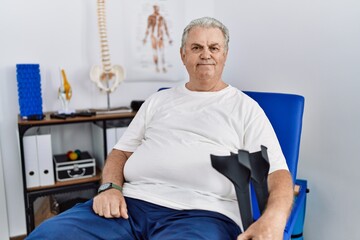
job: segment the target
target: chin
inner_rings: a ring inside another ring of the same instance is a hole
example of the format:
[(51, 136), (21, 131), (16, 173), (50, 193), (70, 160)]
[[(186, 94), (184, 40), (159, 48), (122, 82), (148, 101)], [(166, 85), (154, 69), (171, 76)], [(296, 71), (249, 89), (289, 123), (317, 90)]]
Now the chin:
[(204, 73), (199, 73), (196, 75), (197, 79), (206, 80), (212, 79), (215, 75), (211, 72), (202, 72)]

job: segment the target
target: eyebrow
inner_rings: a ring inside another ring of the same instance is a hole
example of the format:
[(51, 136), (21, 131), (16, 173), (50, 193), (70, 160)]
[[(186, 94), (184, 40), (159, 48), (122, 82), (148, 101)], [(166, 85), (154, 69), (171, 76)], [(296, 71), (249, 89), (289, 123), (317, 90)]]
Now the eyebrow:
[[(221, 47), (222, 46), (218, 43), (210, 43), (212, 44), (208, 45), (208, 47), (212, 47), (217, 46)], [(196, 46), (203, 47), (205, 46), (199, 43), (192, 43), (191, 46)]]
[(198, 43), (193, 43), (189, 46), (193, 47), (194, 46), (203, 47), (203, 45)]
[(222, 46), (218, 43), (212, 43), (214, 44), (210, 44), (209, 47), (215, 47), (216, 46), (220, 48)]

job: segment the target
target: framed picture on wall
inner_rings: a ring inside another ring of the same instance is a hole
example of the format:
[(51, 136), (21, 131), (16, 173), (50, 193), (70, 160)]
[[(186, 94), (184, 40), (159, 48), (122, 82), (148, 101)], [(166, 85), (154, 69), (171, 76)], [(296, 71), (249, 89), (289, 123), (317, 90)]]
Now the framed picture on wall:
[(174, 0), (143, 0), (139, 1), (125, 1), (124, 4), (126, 10), (122, 19), (125, 19), (124, 33), (126, 33), (124, 40), (125, 47), (124, 52), (126, 59), (124, 62), (128, 81), (179, 81), (184, 80), (185, 74), (185, 68), (181, 62), (180, 55), (181, 34), (185, 24), (184, 1)]

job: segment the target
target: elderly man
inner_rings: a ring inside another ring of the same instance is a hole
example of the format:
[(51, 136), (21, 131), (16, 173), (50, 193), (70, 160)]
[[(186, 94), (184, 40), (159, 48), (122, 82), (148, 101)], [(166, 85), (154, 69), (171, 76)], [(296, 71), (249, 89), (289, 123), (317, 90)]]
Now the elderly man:
[[(229, 32), (223, 24), (212, 18), (205, 17), (192, 21), (184, 30), (180, 52), (182, 60), (189, 74), (189, 81), (184, 85), (156, 93), (146, 100), (127, 130), (109, 155), (103, 170), (102, 184), (97, 195), (92, 201), (79, 205), (64, 213), (45, 222), (30, 235), (29, 239), (56, 239), (141, 239), (202, 239), (206, 240), (281, 239), (293, 198), (291, 177), (287, 169), (286, 163), (273, 129), (261, 108), (251, 99), (237, 89), (225, 83), (221, 78), (228, 52)], [(268, 179), (269, 189), (269, 197), (266, 209), (261, 218), (242, 233), (242, 225), (233, 184), (211, 166), (210, 154), (227, 155), (240, 149), (245, 149), (251, 152), (259, 151), (261, 145), (265, 145), (268, 149), (270, 168)]]

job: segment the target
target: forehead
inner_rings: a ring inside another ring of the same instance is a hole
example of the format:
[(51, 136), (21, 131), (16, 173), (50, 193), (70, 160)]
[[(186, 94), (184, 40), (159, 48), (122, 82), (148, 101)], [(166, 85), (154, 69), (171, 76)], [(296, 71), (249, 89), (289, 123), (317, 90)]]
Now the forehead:
[(221, 30), (217, 28), (194, 27), (189, 31), (187, 40), (186, 44), (188, 45), (195, 44), (201, 44), (205, 45), (214, 44), (224, 45), (225, 39), (223, 34)]

